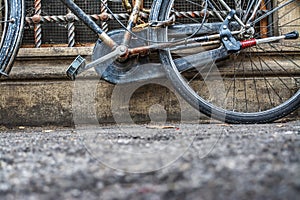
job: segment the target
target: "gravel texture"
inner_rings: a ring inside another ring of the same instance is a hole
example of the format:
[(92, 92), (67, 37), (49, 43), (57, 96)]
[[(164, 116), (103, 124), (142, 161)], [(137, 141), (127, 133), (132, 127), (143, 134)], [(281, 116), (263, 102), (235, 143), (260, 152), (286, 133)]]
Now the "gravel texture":
[(73, 129), (41, 128), (29, 128), (21, 127), (17, 130), (1, 129), (0, 138), (0, 199), (130, 199), (222, 199), (298, 199), (300, 192), (300, 120), (283, 124), (254, 125), (190, 124), (173, 124), (169, 127), (139, 125), (141, 126), (127, 126), (84, 127)]

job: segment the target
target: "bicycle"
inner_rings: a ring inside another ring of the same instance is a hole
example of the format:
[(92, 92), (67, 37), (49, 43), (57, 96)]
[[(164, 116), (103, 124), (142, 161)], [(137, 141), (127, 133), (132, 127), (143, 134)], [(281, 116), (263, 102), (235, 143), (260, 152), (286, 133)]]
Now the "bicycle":
[[(300, 14), (300, 0), (284, 0), (280, 2), (271, 0), (237, 0), (233, 1), (215, 0), (203, 0), (199, 1), (185, 0), (154, 0), (151, 9), (144, 9), (144, 0), (122, 0), (122, 4), (130, 15), (127, 26), (123, 25), (123, 29), (113, 31), (106, 33), (71, 0), (61, 0), (74, 14), (100, 37), (94, 48), (93, 61), (86, 65), (84, 59), (78, 56), (67, 71), (68, 78), (74, 80), (80, 73), (94, 67), (103, 80), (116, 84), (158, 78), (165, 74), (179, 94), (193, 107), (210, 117), (230, 123), (265, 123), (277, 120), (295, 111), (300, 105), (300, 63), (299, 59), (300, 45), (299, 34)], [(8, 76), (19, 47), (22, 36), (24, 23), (24, 2), (20, 0), (2, 0), (1, 5), (1, 65), (0, 72), (2, 76)], [(140, 68), (140, 64), (147, 62), (152, 53), (158, 53), (164, 70), (156, 66), (145, 72), (146, 68)], [(187, 4), (191, 10), (178, 10), (183, 3)], [(131, 74), (131, 68), (139, 69), (139, 73)], [(106, 7), (109, 13), (114, 16), (110, 9)], [(220, 88), (225, 91), (219, 93)]]

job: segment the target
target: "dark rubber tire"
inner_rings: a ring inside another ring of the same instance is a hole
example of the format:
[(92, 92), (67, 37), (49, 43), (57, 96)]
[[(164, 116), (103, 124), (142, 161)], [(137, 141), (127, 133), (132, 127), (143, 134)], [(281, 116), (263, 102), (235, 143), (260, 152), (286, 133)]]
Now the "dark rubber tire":
[[(268, 123), (274, 121), (283, 117), (289, 114), (299, 108), (300, 104), (300, 90), (294, 93), (294, 95), (286, 101), (281, 104), (277, 106), (263, 111), (253, 112), (248, 113), (246, 112), (236, 112), (219, 107), (211, 103), (197, 94), (188, 84), (186, 84), (182, 76), (178, 70), (172, 58), (171, 54), (169, 50), (160, 50), (160, 59), (165, 69), (167, 76), (172, 82), (174, 87), (181, 96), (192, 106), (196, 109), (210, 117), (228, 123), (241, 123), (245, 124), (264, 123)], [(168, 19), (174, 0), (167, 1), (163, 0), (155, 0), (153, 3), (151, 17), (150, 15), (150, 20), (155, 21), (163, 21)], [(164, 34), (157, 34), (158, 39), (156, 40), (163, 41), (167, 41), (166, 30)]]
[(24, 5), (24, 1), (20, 0), (4, 0), (7, 12), (5, 12), (6, 17), (6, 21), (7, 20), (13, 19), (15, 21), (7, 23), (3, 28), (2, 32), (2, 37), (0, 53), (0, 68), (1, 72), (8, 75), (11, 70), (15, 58), (18, 52), (22, 39), (24, 24), (25, 10)]

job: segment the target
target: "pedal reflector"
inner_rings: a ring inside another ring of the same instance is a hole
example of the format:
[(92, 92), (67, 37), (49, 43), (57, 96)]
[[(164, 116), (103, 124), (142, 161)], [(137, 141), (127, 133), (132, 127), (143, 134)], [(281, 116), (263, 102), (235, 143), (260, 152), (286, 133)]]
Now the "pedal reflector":
[(72, 63), (67, 70), (67, 75), (71, 80), (75, 80), (76, 76), (77, 75), (80, 68), (84, 68), (85, 66), (85, 59), (83, 58), (79, 55)]

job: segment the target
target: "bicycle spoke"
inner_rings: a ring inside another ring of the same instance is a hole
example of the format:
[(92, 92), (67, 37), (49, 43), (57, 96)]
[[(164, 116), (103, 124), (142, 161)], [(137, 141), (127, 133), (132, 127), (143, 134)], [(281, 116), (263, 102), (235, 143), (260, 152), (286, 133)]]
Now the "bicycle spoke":
[(232, 87), (233, 87), (232, 92), (232, 106), (231, 110), (234, 111), (238, 110), (237, 109), (236, 106), (237, 105), (236, 100), (237, 102), (237, 96), (236, 91), (237, 93), (237, 87), (236, 80), (238, 79), (238, 75), (237, 72), (240, 67), (241, 67), (242, 63), (243, 62), (239, 62), (239, 63), (237, 66), (236, 58), (232, 59), (234, 60), (233, 66), (234, 70), (233, 68), (234, 73), (233, 78), (231, 78), (230, 82), (229, 89), (227, 89), (227, 93), (226, 95), (227, 97), (230, 92)]
[(210, 2), (212, 1), (208, 0), (208, 4), (210, 8), (211, 6), (212, 11), (214, 12), (219, 19), (220, 21), (224, 21), (224, 16), (220, 15), (223, 13), (218, 11), (222, 11), (222, 9), (220, 9), (218, 5), (217, 6), (215, 1)]
[[(265, 62), (263, 58), (262, 60), (262, 57), (259, 56), (258, 58), (260, 58), (262, 62), (263, 62), (265, 66), (267, 66), (270, 71), (273, 72), (274, 75), (275, 73), (271, 67), (270, 66), (270, 65)], [(290, 90), (290, 89), (282, 79), (282, 78), (278, 76), (279, 77), (277, 77), (282, 84), (286, 87), (286, 89)]]
[[(280, 97), (280, 93), (279, 95), (277, 91), (276, 93), (276, 90), (273, 86), (271, 82), (267, 79), (266, 78), (266, 82), (268, 85), (277, 96), (281, 101), (282, 102), (283, 101), (281, 95)], [(264, 61), (261, 57), (257, 57), (259, 58), (259, 62), (262, 67), (264, 63)], [(269, 97), (271, 102), (272, 99), (271, 96)], [(272, 105), (273, 106), (275, 107), (275, 105), (273, 102)]]
[[(281, 75), (284, 71), (285, 77), (289, 77), (289, 80), (294, 80), (295, 82), (297, 81), (293, 76), (293, 75), (288, 72), (283, 66), (283, 65), (278, 62), (277, 60), (272, 57), (270, 58), (273, 62), (274, 63), (281, 69), (282, 69), (282, 71), (281, 73), (279, 72), (274, 71), (272, 67), (265, 61), (265, 59), (260, 56), (256, 56), (260, 59), (260, 63), (264, 64), (269, 70), (272, 74), (278, 74), (277, 78), (279, 82), (277, 82), (277, 84), (282, 83), (282, 86), (286, 89), (291, 92), (293, 88), (290, 88), (284, 80), (278, 75)], [(280, 99), (283, 103), (283, 101), (279, 93), (276, 93), (277, 95)], [(265, 51), (263, 52), (267, 53), (263, 48), (257, 47), (261, 51)], [(293, 62), (293, 64), (297, 64), (294, 61), (286, 57), (289, 61)], [(274, 91), (275, 93), (275, 89), (273, 87)], [(272, 85), (269, 83), (268, 81), (269, 85)]]
[[(261, 104), (259, 98), (258, 91), (258, 87), (257, 83), (256, 78), (257, 77), (253, 76), (253, 80), (255, 93), (256, 98), (258, 106), (258, 109), (256, 110), (260, 111), (262, 110), (261, 108)], [(253, 64), (251, 61), (251, 66), (252, 74), (256, 74), (254, 72)]]
[[(285, 24), (280, 25), (280, 27), (284, 27), (292, 23), (294, 23), (294, 22), (299, 20), (300, 18), (300, 17), (298, 18), (297, 18), (289, 22), (288, 22)], [(298, 25), (299, 27), (299, 24)]]
[[(261, 62), (261, 60), (259, 60), (258, 64), (259, 64), (261, 69), (259, 69), (259, 68), (256, 63), (256, 62), (251, 61), (255, 67), (263, 76), (265, 87), (265, 88), (267, 91), (268, 98), (270, 102), (271, 105), (274, 106), (273, 101), (272, 103), (271, 93), (269, 89), (269, 82), (266, 76), (265, 75), (263, 68), (263, 66)], [(250, 58), (251, 60), (253, 59), (251, 58)]]
[[(293, 66), (300, 68), (299, 64), (296, 63), (293, 59), (289, 58), (285, 55), (282, 53), (279, 54), (282, 56), (293, 64)], [(279, 52), (280, 52), (280, 50), (272, 44), (270, 43), (269, 45), (273, 48)]]
[[(237, 73), (241, 67), (243, 62), (242, 63), (243, 59), (245, 58), (242, 58), (242, 62), (241, 60), (238, 65), (236, 61), (237, 58), (234, 58), (233, 61), (233, 70), (234, 74), (232, 79), (231, 77), (229, 88), (230, 89), (227, 89), (226, 95), (227, 97), (229, 93), (231, 90), (233, 84), (232, 104), (233, 105), (232, 110), (233, 111), (237, 110), (236, 109), (236, 102), (237, 98), (236, 97), (236, 92), (237, 88), (236, 81), (234, 81), (238, 79), (238, 75)], [(237, 57), (237, 56), (238, 55), (234, 56)]]
[(250, 15), (251, 9), (252, 8), (255, 1), (253, 0), (249, 1), (251, 0), (249, 0), (247, 6), (245, 10), (245, 13), (242, 19), (243, 22), (246, 23), (249, 15)]
[(281, 45), (285, 47), (289, 47), (300, 50), (300, 47), (296, 46), (293, 45), (293, 46), (285, 44), (286, 43), (281, 43)]
[(256, 74), (257, 70), (255, 70), (253, 65), (255, 64), (252, 62), (250, 63), (251, 67), (252, 77), (254, 86), (254, 90), (256, 102), (255, 103), (258, 111), (261, 111), (261, 107), (262, 107), (259, 99), (260, 99), (258, 88), (259, 87), (257, 82), (256, 79), (257, 75)]
[(204, 8), (204, 6), (196, 2), (189, 0), (185, 0), (185, 1), (197, 6)]
[(244, 83), (243, 81), (244, 85), (243, 83), (244, 87), (244, 91), (245, 105), (245, 111), (248, 112), (249, 112), (248, 109), (248, 103), (247, 92), (246, 77), (245, 70), (245, 66), (243, 62), (242, 65), (243, 69)]
[[(164, 62), (168, 59), (173, 60), (173, 63), (178, 64), (178, 73), (168, 72), (175, 86), (184, 98), (188, 98), (189, 102), (196, 108), (209, 114), (220, 111), (232, 122), (254, 122), (258, 123), (262, 121), (265, 122), (271, 119), (276, 119), (285, 114), (280, 108), (284, 106), (289, 106), (290, 102), (288, 100), (300, 96), (297, 92), (299, 89), (299, 55), (300, 49), (299, 40), (282, 40), (264, 44), (260, 44), (256, 46), (242, 50), (240, 52), (217, 59), (215, 65), (204, 65), (203, 60), (205, 56), (200, 59), (200, 55), (207, 55), (204, 51), (216, 52), (215, 49), (221, 47), (217, 45), (206, 46), (203, 50), (203, 54), (200, 46), (197, 50), (194, 43), (186, 43), (187, 48), (182, 51), (175, 48), (168, 49), (162, 60)], [(291, 16), (298, 12), (299, 4), (296, 0), (285, 0), (281, 2), (270, 0), (250, 0), (218, 1), (208, 0), (209, 17), (206, 19), (206, 23), (216, 22), (221, 24), (227, 16), (230, 9), (228, 7), (236, 10), (236, 16), (240, 18), (242, 24), (249, 22), (251, 27), (242, 25), (237, 28), (243, 30), (238, 34), (233, 35), (237, 41), (277, 37), (299, 29), (299, 23), (300, 16)], [(181, 24), (196, 23), (195, 20), (201, 22), (200, 17), (189, 15), (185, 21), (181, 18), (175, 21)], [(191, 60), (195, 66), (200, 66), (192, 70), (183, 67), (184, 56)], [(191, 6), (183, 9), (192, 10), (192, 7), (200, 8), (199, 5), (203, 1), (189, 0), (183, 1)], [(179, 12), (182, 5), (182, 1), (175, 1), (175, 11)], [(206, 29), (207, 32), (199, 32), (199, 37), (215, 34)], [(197, 57), (199, 57), (199, 64), (197, 65)], [(294, 107), (288, 108), (293, 111)], [(234, 23), (239, 20), (235, 18)], [(221, 87), (225, 90), (221, 92)], [(236, 31), (231, 27), (232, 31)]]
[(289, 0), (289, 1), (281, 5), (280, 5), (277, 7), (268, 12), (257, 19), (255, 20), (251, 23), (252, 25), (255, 24), (265, 18), (269, 16), (280, 9), (286, 6), (287, 5), (288, 5), (295, 1), (296, 0)]
[[(297, 66), (296, 67), (300, 68), (300, 66), (292, 59), (287, 57), (286, 55), (282, 54), (281, 53), (282, 56), (293, 64), (293, 66)], [(278, 49), (274, 46), (272, 44), (268, 44), (271, 46), (275, 49), (279, 51), (279, 49)]]

